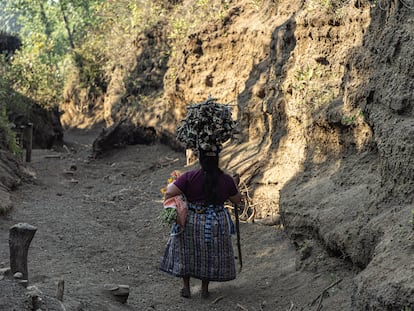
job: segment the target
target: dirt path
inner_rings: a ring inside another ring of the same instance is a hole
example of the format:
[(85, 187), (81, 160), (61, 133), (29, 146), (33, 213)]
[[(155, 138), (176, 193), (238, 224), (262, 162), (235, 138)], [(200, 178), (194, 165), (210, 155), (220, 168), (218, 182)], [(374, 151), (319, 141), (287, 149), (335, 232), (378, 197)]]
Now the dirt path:
[[(192, 281), (192, 299), (184, 299), (179, 296), (180, 280), (158, 270), (159, 260), (168, 237), (168, 230), (158, 218), (162, 203), (160, 191), (173, 169), (185, 170), (185, 156), (162, 145), (142, 145), (130, 146), (112, 153), (103, 159), (89, 160), (90, 148), (95, 133), (70, 132), (65, 135), (72, 152), (63, 151), (35, 150), (30, 168), (37, 180), (32, 184), (25, 184), (13, 194), (15, 208), (8, 216), (0, 219), (0, 268), (8, 266), (8, 231), (11, 225), (24, 221), (38, 228), (29, 250), (29, 268), (30, 284), (38, 286), (45, 296), (55, 296), (58, 280), (65, 279), (64, 304), (67, 310), (233, 310), (318, 310), (318, 300), (313, 306), (308, 306), (327, 286), (340, 279), (340, 283), (329, 291), (324, 298), (322, 310), (349, 310), (351, 305), (352, 279), (353, 274), (342, 261), (323, 256), (307, 262), (306, 269), (297, 270), (298, 253), (281, 229), (250, 224), (241, 224), (243, 252), (243, 270), (233, 282), (211, 283), (211, 299), (203, 300), (199, 297), (200, 281)], [(126, 284), (130, 286), (130, 295), (126, 306), (108, 300), (100, 290), (107, 283)], [(19, 310), (20, 304), (12, 297), (0, 296), (0, 310)], [(48, 310), (56, 310), (50, 306)]]

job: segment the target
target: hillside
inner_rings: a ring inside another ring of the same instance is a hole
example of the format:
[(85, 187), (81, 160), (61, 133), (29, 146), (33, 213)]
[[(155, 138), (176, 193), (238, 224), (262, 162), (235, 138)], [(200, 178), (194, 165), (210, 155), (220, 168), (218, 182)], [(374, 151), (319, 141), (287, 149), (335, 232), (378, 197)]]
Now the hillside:
[[(123, 66), (115, 67), (107, 75), (111, 77), (106, 93), (92, 102), (72, 90), (66, 94), (61, 121), (65, 127), (87, 128), (104, 120), (108, 127), (127, 117), (130, 122), (138, 126), (153, 127), (159, 137), (173, 145), (176, 125), (185, 116), (187, 104), (204, 100), (210, 94), (220, 102), (232, 104), (240, 133), (223, 151), (223, 165), (229, 170), (238, 172), (249, 190), (251, 213), (255, 213), (255, 222), (280, 223), (299, 251), (304, 254), (297, 265), (298, 270), (315, 271), (319, 259), (326, 253), (353, 267), (352, 310), (414, 310), (414, 232), (413, 228), (414, 196), (414, 62), (414, 3), (405, 0), (383, 1), (247, 1), (228, 1), (228, 9), (221, 18), (205, 21), (188, 36), (176, 54), (169, 54), (168, 41), (170, 26), (160, 21), (137, 38), (132, 38), (137, 52)], [(184, 0), (176, 5), (184, 11), (191, 7), (191, 1)]]

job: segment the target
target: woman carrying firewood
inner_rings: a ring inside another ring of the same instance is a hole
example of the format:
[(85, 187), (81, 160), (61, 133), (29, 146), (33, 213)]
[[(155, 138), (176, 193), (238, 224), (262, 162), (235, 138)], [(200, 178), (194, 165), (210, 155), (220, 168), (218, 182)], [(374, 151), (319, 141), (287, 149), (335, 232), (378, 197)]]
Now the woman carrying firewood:
[[(232, 280), (236, 277), (234, 256), (231, 236), (234, 232), (234, 226), (230, 215), (224, 206), (224, 202), (228, 200), (235, 204), (240, 204), (241, 196), (234, 178), (222, 171), (219, 166), (219, 154), (223, 140), (229, 136), (217, 135), (220, 131), (215, 128), (208, 129), (204, 125), (203, 129), (213, 133), (206, 136), (200, 131), (194, 135), (199, 138), (195, 140), (197, 147), (200, 168), (186, 172), (180, 176), (172, 183), (168, 185), (165, 196), (165, 200), (178, 196), (185, 196), (187, 205), (186, 223), (177, 230), (174, 226), (163, 257), (161, 261), (161, 270), (183, 279), (183, 285), (180, 295), (186, 298), (191, 298), (190, 285), (190, 277), (202, 280), (201, 298), (209, 298), (209, 281), (216, 281), (220, 282)], [(219, 126), (225, 125), (226, 121), (222, 116), (229, 117), (221, 112), (222, 107), (218, 107), (210, 99), (196, 107), (213, 112), (194, 122), (199, 126), (201, 122), (211, 127), (214, 123), (210, 119), (219, 114), (223, 121)], [(193, 121), (187, 116), (187, 125)], [(189, 144), (188, 146), (194, 149), (194, 145)], [(207, 138), (200, 141), (200, 137)]]
[(168, 186), (165, 197), (166, 199), (182, 194), (186, 197), (188, 210), (183, 232), (169, 241), (161, 265), (161, 270), (183, 278), (183, 287), (181, 291), (181, 296), (190, 298), (190, 276), (202, 280), (202, 287), (201, 296), (207, 299), (209, 295), (208, 286), (210, 281), (227, 281), (235, 279), (235, 266), (231, 235), (234, 231), (233, 224), (229, 214), (224, 207), (224, 202), (228, 199), (236, 204), (240, 203), (241, 195), (232, 177), (220, 170), (218, 165), (219, 159), (218, 152), (206, 151), (199, 149), (199, 155), (200, 169), (193, 170), (185, 173)]

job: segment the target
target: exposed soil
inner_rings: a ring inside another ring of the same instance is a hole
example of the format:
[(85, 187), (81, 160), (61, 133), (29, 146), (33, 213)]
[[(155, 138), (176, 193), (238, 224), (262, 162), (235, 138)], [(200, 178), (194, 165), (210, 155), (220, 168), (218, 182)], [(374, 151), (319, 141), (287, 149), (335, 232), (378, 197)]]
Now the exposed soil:
[[(92, 143), (97, 133), (93, 131), (72, 131), (65, 134), (68, 150), (55, 151), (47, 150), (34, 150), (32, 162), (28, 166), (34, 177), (33, 183), (25, 184), (12, 194), (14, 208), (6, 217), (0, 218), (0, 268), (8, 267), (9, 263), (8, 238), (9, 227), (17, 223), (26, 222), (38, 228), (29, 250), (29, 283), (38, 287), (44, 302), (42, 310), (253, 310), (350, 310), (354, 273), (345, 261), (328, 256), (311, 245), (297, 252), (281, 227), (244, 223), (240, 226), (243, 255), (243, 270), (233, 282), (211, 283), (211, 296), (207, 301), (200, 298), (200, 281), (192, 280), (192, 299), (186, 299), (179, 296), (180, 280), (158, 270), (159, 260), (168, 238), (168, 229), (158, 217), (162, 207), (162, 198), (160, 190), (173, 170), (186, 170), (184, 154), (178, 153), (163, 145), (135, 145), (116, 150), (101, 159), (90, 159)], [(0, 276), (0, 310), (30, 310), (30, 305), (22, 287), (5, 277)], [(130, 294), (127, 303), (123, 305), (112, 300), (103, 294), (103, 286), (108, 283), (130, 285)], [(65, 281), (64, 307), (55, 299), (57, 284), (61, 278)], [(327, 291), (322, 300), (317, 298), (327, 287), (336, 282), (340, 282)], [(307, 258), (311, 249), (314, 259)]]
[[(8, 266), (8, 230), (14, 223), (27, 222), (38, 228), (29, 253), (30, 283), (43, 291), (44, 309), (64, 310), (54, 298), (59, 278), (64, 278), (66, 287), (63, 304), (68, 310), (414, 310), (414, 233), (413, 228), (414, 190), (414, 121), (413, 10), (408, 1), (336, 1), (341, 6), (328, 11), (321, 1), (262, 1), (261, 7), (253, 5), (258, 1), (240, 0), (232, 3), (222, 20), (204, 23), (189, 36), (175, 59), (167, 59), (168, 24), (160, 23), (138, 38), (131, 38), (138, 48), (132, 59), (106, 74), (111, 77), (107, 92), (92, 102), (89, 96), (78, 96), (82, 91), (77, 85), (61, 109), (66, 112), (61, 117), (62, 125), (82, 128), (103, 120), (109, 126), (126, 117), (139, 126), (155, 128), (160, 137), (174, 136), (176, 124), (184, 117), (187, 103), (205, 100), (209, 93), (223, 103), (234, 103), (234, 112), (241, 129), (231, 153), (224, 151), (225, 166), (240, 173), (242, 181), (249, 186), (256, 210), (256, 224), (241, 223), (244, 268), (234, 282), (212, 284), (212, 298), (207, 301), (199, 299), (199, 281), (193, 282), (193, 298), (187, 301), (179, 296), (180, 280), (160, 272), (157, 265), (168, 237), (168, 230), (157, 217), (161, 209), (161, 189), (173, 169), (186, 169), (184, 155), (161, 145), (136, 145), (113, 151), (103, 159), (88, 159), (97, 131), (69, 132), (64, 134), (71, 151), (36, 150), (28, 168), (35, 177), (33, 183), (23, 185), (8, 199), (8, 188), (14, 188), (20, 181), (18, 170), (1, 164), (0, 206), (13, 202), (15, 206), (8, 216), (0, 218), (0, 268)], [(24, 289), (0, 274), (0, 310), (27, 310), (29, 306)], [(105, 283), (128, 284), (132, 290), (125, 306), (107, 300), (101, 289)], [(257, 225), (258, 221), (279, 214), (286, 228)], [(323, 290), (339, 281), (321, 301), (315, 300)], [(183, 13), (194, 1), (184, 0), (180, 9)]]
[[(262, 1), (232, 0), (222, 19), (206, 20), (192, 31), (174, 55), (168, 52), (169, 23), (159, 23), (133, 43), (138, 46), (128, 65), (129, 70), (116, 69), (108, 73), (110, 80), (104, 99), (91, 108), (88, 101), (80, 104), (75, 90), (61, 119), (65, 126), (88, 126), (93, 118), (103, 118), (108, 126), (126, 117), (140, 126), (155, 128), (160, 137), (167, 132), (173, 139), (177, 125), (184, 116), (188, 103), (204, 101), (209, 94), (222, 103), (230, 103), (240, 128), (230, 153), (224, 154), (229, 168), (240, 173), (241, 181), (249, 187), (257, 221), (280, 217), (285, 231), (293, 240), (303, 259), (295, 265), (312, 271), (320, 269), (319, 247), (323, 247), (333, 256), (347, 261), (359, 270), (354, 277), (355, 288), (351, 296), (351, 310), (414, 310), (414, 233), (413, 228), (414, 190), (414, 92), (413, 5), (407, 1), (330, 1), (331, 7), (323, 1)], [(180, 2), (178, 11), (187, 13), (195, 1), (185, 0)], [(254, 240), (262, 243), (265, 233), (259, 233)], [(301, 306), (311, 297), (303, 296), (303, 301), (293, 301)], [(79, 107), (88, 107), (89, 111), (79, 114)], [(280, 259), (272, 255), (272, 263)], [(286, 310), (289, 302), (280, 305)], [(255, 271), (254, 278), (261, 275)]]

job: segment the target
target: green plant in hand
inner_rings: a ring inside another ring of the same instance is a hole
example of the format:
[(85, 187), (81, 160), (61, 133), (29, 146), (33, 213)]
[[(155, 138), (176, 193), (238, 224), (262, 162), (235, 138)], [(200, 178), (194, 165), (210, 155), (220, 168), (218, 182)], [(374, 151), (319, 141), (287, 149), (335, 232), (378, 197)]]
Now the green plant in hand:
[(164, 208), (161, 214), (161, 217), (164, 222), (168, 224), (171, 224), (176, 221), (177, 217), (177, 210), (174, 208)]

